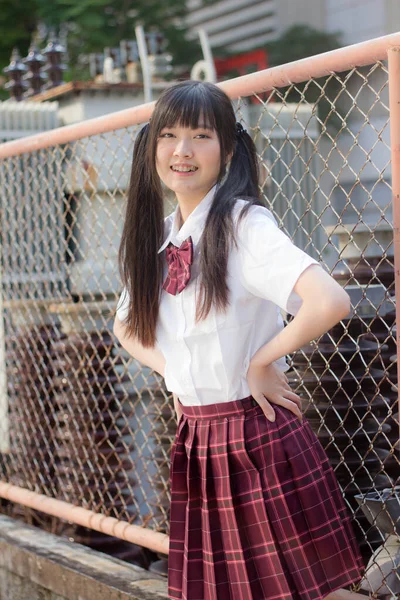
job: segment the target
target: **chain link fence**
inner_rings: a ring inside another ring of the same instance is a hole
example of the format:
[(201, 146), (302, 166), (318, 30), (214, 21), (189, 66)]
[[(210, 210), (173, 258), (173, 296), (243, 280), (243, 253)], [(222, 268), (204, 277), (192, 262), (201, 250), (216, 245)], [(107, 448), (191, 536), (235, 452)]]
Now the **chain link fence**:
[[(172, 401), (160, 377), (128, 356), (118, 345), (112, 333), (112, 313), (121, 289), (117, 271), (117, 254), (134, 139), (141, 124), (4, 159), (0, 167), (1, 215), (2, 350), (6, 359), (0, 382), (2, 429), (1, 477), (6, 482), (134, 524), (168, 534), (169, 482), (169, 454), (176, 427)], [(382, 61), (372, 65), (236, 99), (237, 117), (255, 139), (262, 167), (260, 184), (269, 206), (281, 226), (297, 244), (314, 257), (347, 289), (352, 301), (352, 313), (329, 332), (291, 356), (289, 378), (304, 402), (304, 411), (331, 460), (349, 508), (367, 569), (362, 589), (390, 599), (400, 592), (400, 479), (393, 235), (387, 65)], [(43, 527), (147, 566), (158, 557), (137, 547), (2, 500), (2, 511), (26, 518)], [(166, 215), (174, 206), (166, 202)]]

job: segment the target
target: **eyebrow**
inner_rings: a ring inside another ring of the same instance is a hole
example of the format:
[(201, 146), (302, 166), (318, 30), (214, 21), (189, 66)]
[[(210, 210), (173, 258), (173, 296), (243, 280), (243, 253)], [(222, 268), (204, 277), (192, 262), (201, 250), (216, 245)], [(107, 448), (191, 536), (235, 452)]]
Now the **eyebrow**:
[[(213, 130), (215, 129), (210, 126), (203, 123), (200, 123), (196, 126), (198, 127), (189, 127), (187, 128), (195, 130), (200, 129), (205, 129), (211, 131), (215, 131)], [(178, 127), (179, 127), (179, 123), (178, 125), (169, 126), (165, 126), (161, 129), (172, 129)]]

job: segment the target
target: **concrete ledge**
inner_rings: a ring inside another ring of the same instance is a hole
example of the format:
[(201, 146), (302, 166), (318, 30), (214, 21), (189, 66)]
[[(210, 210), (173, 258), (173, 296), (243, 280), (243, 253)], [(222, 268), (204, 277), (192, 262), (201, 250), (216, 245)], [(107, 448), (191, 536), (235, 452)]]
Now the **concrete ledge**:
[[(167, 581), (143, 569), (98, 552), (76, 543), (73, 543), (0, 514), (0, 600), (33, 600), (39, 597), (54, 600), (168, 600)], [(10, 590), (11, 585), (17, 586), (21, 589)], [(25, 593), (30, 589), (29, 598)]]

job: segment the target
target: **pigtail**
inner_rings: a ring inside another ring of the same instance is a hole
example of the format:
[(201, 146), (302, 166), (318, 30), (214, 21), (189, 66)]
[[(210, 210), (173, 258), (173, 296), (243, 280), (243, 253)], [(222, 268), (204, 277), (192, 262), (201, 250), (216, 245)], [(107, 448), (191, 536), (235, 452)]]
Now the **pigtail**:
[(162, 274), (161, 259), (157, 252), (163, 236), (163, 203), (161, 189), (158, 178), (154, 177), (148, 158), (149, 136), (150, 125), (146, 124), (139, 132), (135, 141), (124, 225), (119, 249), (118, 260), (120, 275), (123, 286), (127, 289), (129, 300), (128, 314), (126, 322), (127, 334), (135, 337), (145, 346), (153, 346), (155, 342), (155, 335), (159, 306), (159, 291)]
[(231, 160), (230, 168), (224, 186), (224, 192), (231, 194), (236, 198), (251, 198), (260, 199), (259, 180), (259, 170), (257, 154), (255, 144), (250, 136), (240, 123), (236, 123), (236, 145)]
[(233, 244), (237, 245), (236, 232), (232, 218), (232, 210), (237, 199), (244, 199), (248, 201), (240, 213), (239, 221), (245, 216), (252, 205), (264, 205), (259, 188), (259, 172), (258, 159), (255, 144), (250, 136), (240, 123), (236, 123), (236, 142), (232, 156), (229, 170), (223, 183), (216, 192), (207, 220), (204, 233), (202, 237), (201, 262), (202, 283), (196, 313), (197, 320), (205, 318), (209, 312), (214, 302), (217, 309), (224, 310), (229, 302), (229, 289), (227, 281), (227, 268), (229, 252)]

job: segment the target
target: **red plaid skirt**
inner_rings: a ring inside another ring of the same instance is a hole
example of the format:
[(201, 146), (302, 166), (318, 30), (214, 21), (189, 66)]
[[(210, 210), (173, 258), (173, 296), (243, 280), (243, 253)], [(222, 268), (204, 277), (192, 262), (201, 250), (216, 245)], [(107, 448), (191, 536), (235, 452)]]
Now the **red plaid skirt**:
[(267, 420), (258, 404), (250, 397), (243, 400), (205, 406), (182, 407), (184, 413), (180, 421), (171, 456), (171, 494), (170, 546), (168, 566), (168, 585), (170, 598), (188, 600), (320, 600), (333, 591), (360, 579), (363, 569), (363, 564), (337, 480), (321, 445), (305, 419), (302, 423), (288, 410), (275, 405), (276, 422)]

